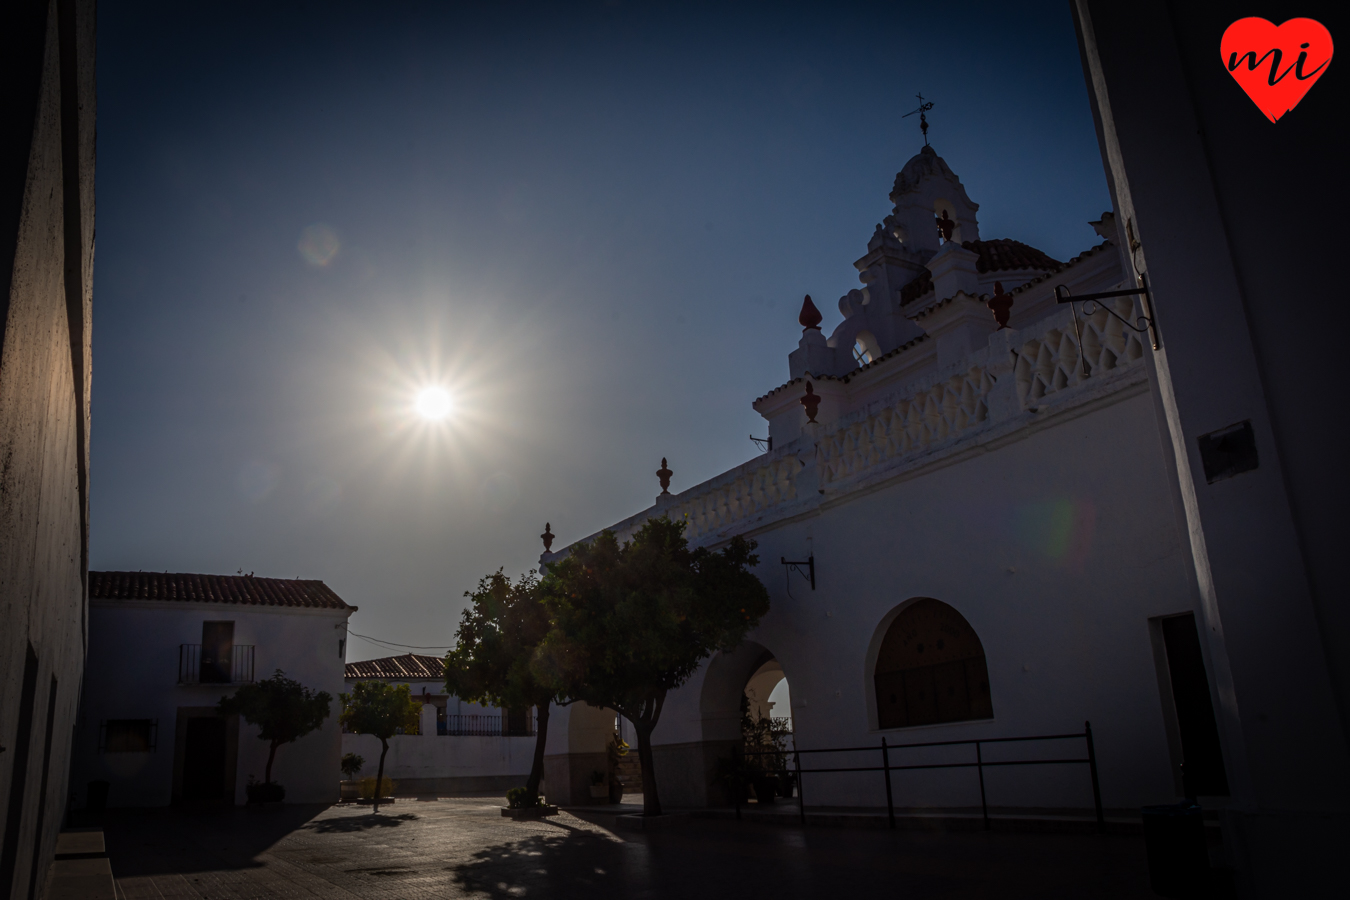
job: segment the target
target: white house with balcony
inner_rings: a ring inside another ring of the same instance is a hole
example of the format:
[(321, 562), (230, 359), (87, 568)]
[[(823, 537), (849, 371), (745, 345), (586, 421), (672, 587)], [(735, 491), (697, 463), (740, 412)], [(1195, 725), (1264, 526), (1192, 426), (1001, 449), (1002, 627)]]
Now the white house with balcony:
[[(789, 680), (796, 748), (870, 747), (850, 756), (801, 756), (803, 769), (881, 766), (884, 738), (891, 766), (937, 764), (1088, 758), (1085, 722), (1090, 720), (1102, 801), (1109, 810), (1171, 801), (1187, 790), (1213, 806), (1225, 804), (1229, 788), (1214, 718), (1206, 646), (1197, 636), (1198, 597), (1169, 474), (1171, 447), (1148, 390), (1153, 342), (1143, 296), (1122, 293), (1087, 303), (1059, 303), (1062, 297), (1136, 290), (1122, 273), (1130, 237), (1109, 212), (1092, 225), (1103, 240), (1065, 262), (1012, 239), (982, 237), (975, 204), (944, 160), (927, 145), (896, 175), (890, 209), (853, 265), (862, 285), (839, 298), (839, 321), (828, 336), (811, 298), (802, 305), (800, 343), (788, 356), (788, 379), (752, 402), (769, 426), (769, 449), (740, 466), (656, 499), (652, 506), (609, 527), (623, 540), (657, 515), (685, 522), (691, 543), (716, 547), (738, 534), (755, 539), (772, 609), (737, 651), (711, 657), (685, 685), (669, 694), (653, 738), (656, 776), (665, 804), (684, 807), (724, 802), (712, 773), (739, 737), (739, 703), (748, 688), (765, 697), (779, 678)], [(982, 780), (992, 807), (1093, 810), (1092, 782), (1087, 764), (985, 766)], [(576, 704), (553, 713), (546, 761), (552, 799), (575, 803), (605, 728), (605, 715)], [(981, 807), (978, 770), (959, 768), (892, 772), (895, 804), (904, 807)], [(808, 805), (879, 807), (887, 802), (881, 773), (808, 773), (801, 784)], [(896, 745), (1077, 734), (1060, 740), (896, 749)], [(1216, 477), (1243, 477), (1236, 463), (1216, 466)], [(540, 557), (544, 566), (569, 552), (565, 547)]]
[[(535, 714), (533, 709), (506, 710), (467, 702), (445, 692), (445, 661), (439, 657), (410, 654), (348, 663), (345, 677), (348, 685), (361, 681), (381, 681), (396, 685), (406, 685), (423, 706), (417, 732), (393, 735), (385, 763), (385, 775), (394, 781), (396, 794), (446, 794), (485, 791), (501, 791), (524, 784), (532, 765), (535, 742)], [(343, 733), (342, 753), (356, 753), (367, 762), (360, 776), (373, 778), (382, 748), (379, 739), (369, 735)]]
[(346, 622), (355, 610), (321, 581), (151, 572), (90, 572), (87, 665), (73, 751), (71, 791), (81, 805), (105, 783), (110, 807), (163, 806), (175, 803), (244, 804), (249, 779), (263, 780), (269, 744), (236, 715), (221, 717), (216, 704), (240, 685), (267, 678), (277, 669), (306, 686), (333, 696), (332, 713), (319, 730), (278, 749), (272, 779), (285, 787), (287, 802), (332, 802), (338, 800), (341, 745), (338, 696), (344, 689)]

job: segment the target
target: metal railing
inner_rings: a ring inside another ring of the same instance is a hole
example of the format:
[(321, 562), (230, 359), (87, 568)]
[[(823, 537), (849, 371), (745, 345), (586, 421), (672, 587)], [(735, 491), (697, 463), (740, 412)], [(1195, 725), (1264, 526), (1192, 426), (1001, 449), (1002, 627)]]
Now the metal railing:
[[(1084, 721), (1084, 732), (1079, 733), (898, 744), (888, 744), (883, 736), (880, 746), (781, 751), (744, 751), (745, 756), (784, 755), (791, 752), (795, 772), (801, 822), (806, 824), (806, 810), (802, 775), (807, 774), (858, 772), (883, 772), (889, 827), (896, 828), (891, 772), (928, 769), (976, 768), (978, 774), (983, 822), (985, 830), (991, 828), (983, 769), (990, 767), (1030, 765), (1085, 764), (1089, 767), (1097, 828), (1099, 833), (1105, 829), (1094, 743), (1090, 721)], [(983, 760), (983, 745), (1038, 741), (1079, 740), (1085, 740), (1086, 757), (1080, 758), (1049, 758), (1043, 759)], [(974, 761), (901, 765), (892, 764), (889, 757), (892, 752), (919, 748), (973, 746), (976, 754)], [(801, 757), (808, 754), (853, 753), (859, 752), (880, 752), (882, 765), (802, 769)], [(732, 788), (738, 817), (740, 813), (740, 792)]]
[(202, 660), (202, 644), (181, 644), (179, 654), (178, 683), (187, 685), (206, 684), (245, 684), (254, 682), (254, 645), (233, 645), (228, 660)]
[(443, 736), (533, 736), (535, 732), (535, 717), (532, 712), (522, 715), (512, 716), (505, 712), (499, 715), (447, 715), (445, 721), (437, 721), (437, 734)]

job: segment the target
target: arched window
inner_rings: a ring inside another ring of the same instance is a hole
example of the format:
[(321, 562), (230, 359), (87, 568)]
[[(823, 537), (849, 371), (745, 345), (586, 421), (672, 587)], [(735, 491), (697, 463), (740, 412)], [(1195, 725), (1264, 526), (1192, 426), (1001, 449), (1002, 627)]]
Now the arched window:
[(890, 625), (880, 647), (874, 672), (878, 725), (883, 729), (992, 718), (992, 705), (984, 649), (975, 631), (957, 610), (935, 599), (925, 598), (912, 603)]

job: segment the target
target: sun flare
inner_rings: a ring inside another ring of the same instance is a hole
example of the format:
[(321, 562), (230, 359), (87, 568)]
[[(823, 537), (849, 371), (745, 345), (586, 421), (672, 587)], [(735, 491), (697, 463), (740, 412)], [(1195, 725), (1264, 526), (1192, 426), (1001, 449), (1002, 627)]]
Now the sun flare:
[(417, 394), (414, 405), (417, 413), (427, 420), (436, 421), (444, 419), (453, 411), (453, 402), (448, 392), (441, 387), (426, 387)]

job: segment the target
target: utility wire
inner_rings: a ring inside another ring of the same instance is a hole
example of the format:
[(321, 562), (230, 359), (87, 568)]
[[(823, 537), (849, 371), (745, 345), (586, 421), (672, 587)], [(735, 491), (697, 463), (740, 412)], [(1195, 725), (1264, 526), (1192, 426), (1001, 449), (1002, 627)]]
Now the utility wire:
[(379, 645), (387, 645), (391, 647), (410, 649), (435, 650), (444, 650), (453, 649), (453, 645), (445, 646), (422, 646), (401, 644), (367, 636), (356, 633), (349, 630), (348, 633), (352, 636), (360, 638)]

